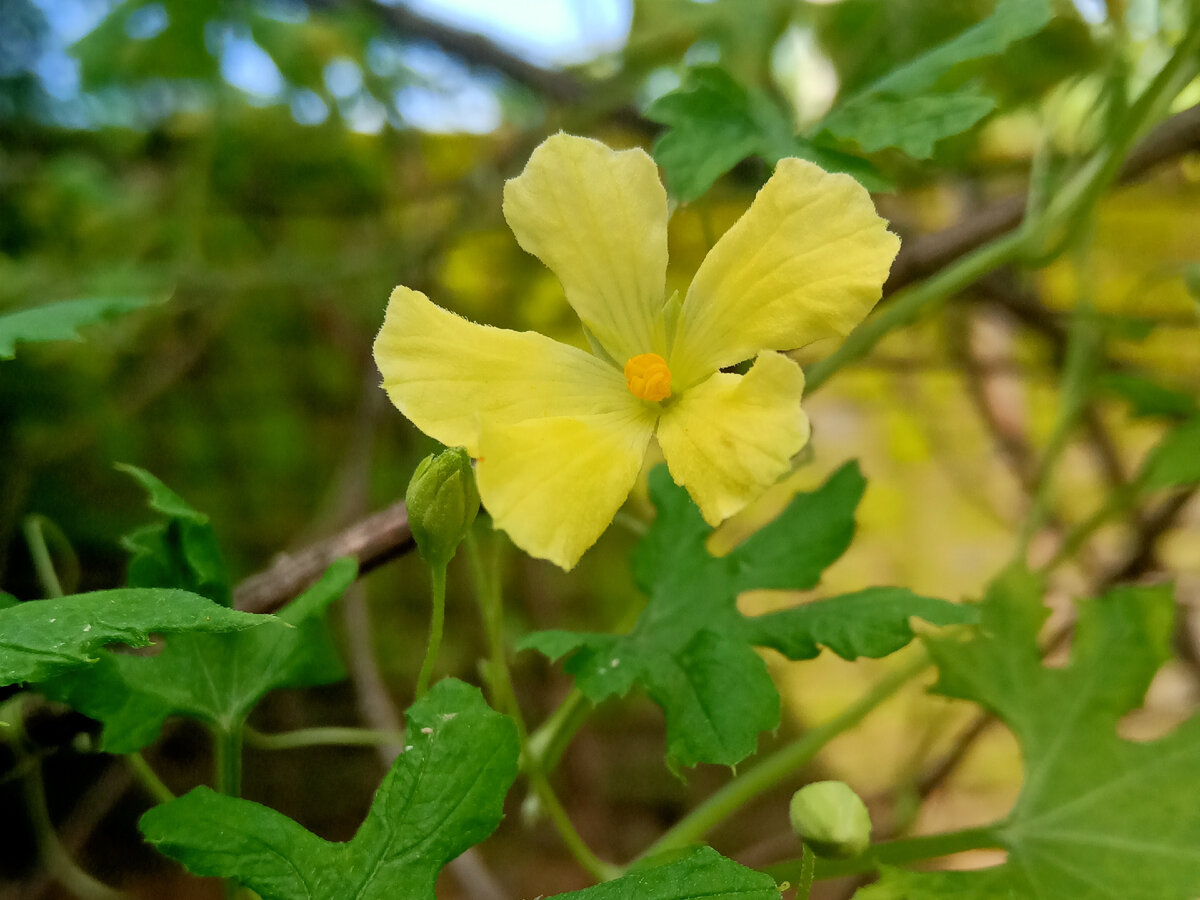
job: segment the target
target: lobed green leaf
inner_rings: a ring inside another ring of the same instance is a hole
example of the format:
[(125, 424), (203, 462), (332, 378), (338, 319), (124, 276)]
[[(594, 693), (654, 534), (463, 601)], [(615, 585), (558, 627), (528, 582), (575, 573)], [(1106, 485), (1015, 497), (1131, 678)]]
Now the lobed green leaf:
[(0, 360), (14, 358), (18, 342), (46, 342), (68, 340), (82, 341), (79, 328), (98, 323), (148, 305), (153, 298), (139, 296), (135, 297), (96, 297), (62, 301), (0, 314)]
[(216, 634), (181, 633), (164, 639), (162, 650), (152, 657), (104, 652), (86, 672), (67, 671), (41, 681), (40, 691), (105, 724), (101, 745), (110, 753), (129, 753), (156, 741), (167, 718), (173, 715), (186, 715), (227, 731), (239, 723), (265, 694), (280, 687), (296, 687), (330, 683), (344, 678), (344, 670), (325, 628), (324, 611), (354, 580), (358, 564), (348, 557), (333, 563), (321, 579), (275, 617), (234, 614), (266, 624), (242, 633)]
[(1139, 480), (1144, 490), (1155, 490), (1164, 488), (1183, 487), (1200, 482), (1200, 416), (1184, 422), (1171, 428), (1151, 451), (1143, 464)]
[(977, 610), (893, 588), (879, 588), (819, 601), (763, 617), (745, 617), (736, 607), (738, 593), (758, 589), (804, 590), (816, 586), (824, 569), (841, 556), (854, 534), (854, 512), (866, 486), (856, 463), (837, 470), (816, 492), (798, 494), (778, 517), (724, 557), (712, 557), (705, 544), (712, 532), (684, 489), (676, 486), (663, 466), (651, 473), (651, 494), (659, 516), (632, 556), (635, 575), (650, 601), (629, 635), (550, 631), (531, 634), (520, 646), (536, 649), (553, 659), (567, 657), (564, 667), (592, 702), (626, 694), (634, 684), (642, 684), (667, 717), (667, 754), (671, 762), (689, 766), (701, 762), (736, 764), (754, 751), (759, 733), (779, 725), (779, 696), (755, 646), (773, 647), (793, 659), (809, 659), (824, 645), (844, 656), (885, 656), (907, 644), (914, 637), (909, 617), (917, 616), (938, 625), (974, 622)]
[(680, 858), (669, 860), (651, 859), (637, 869), (618, 879), (586, 889), (555, 896), (560, 900), (778, 900), (782, 892), (771, 877), (742, 866), (724, 857), (708, 846), (690, 850)]
[(214, 531), (207, 516), (199, 512), (152, 474), (134, 466), (119, 463), (115, 468), (132, 476), (147, 491), (150, 508), (167, 516), (167, 520), (140, 528), (121, 539), (123, 546), (132, 553), (127, 578), (130, 587), (179, 587), (198, 593), (226, 606), (232, 604), (232, 584)]
[(983, 604), (981, 627), (969, 641), (930, 638), (927, 643), (940, 671), (938, 693), (979, 703), (995, 713), (1011, 728), (1020, 745), (1025, 768), (1024, 787), (1010, 816), (994, 830), (1008, 855), (1005, 864), (981, 871), (932, 873), (886, 870), (878, 884), (855, 895), (870, 900), (952, 895), (968, 900), (1016, 897), (1045, 900), (1075, 897), (1093, 900), (1189, 900), (1200, 892), (1200, 812), (1193, 801), (1200, 789), (1200, 718), (1194, 716), (1166, 737), (1142, 743), (1123, 740), (1116, 733), (1118, 719), (1141, 704), (1157, 669), (1170, 657), (1174, 604), (1170, 586), (1119, 587), (1097, 600), (1082, 602), (1070, 663), (1064, 669), (1043, 666), (1036, 638), (1048, 612), (1042, 601), (1042, 585), (1036, 577), (1020, 570), (1007, 573), (992, 586)]
[(884, 189), (889, 185), (868, 161), (797, 136), (790, 115), (763, 93), (744, 87), (718, 66), (701, 66), (690, 70), (684, 85), (653, 102), (646, 111), (647, 117), (668, 126), (654, 145), (654, 157), (663, 170), (670, 193), (685, 202), (698, 198), (721, 176), (747, 157), (759, 156), (773, 165), (786, 156), (805, 158), (831, 171), (850, 173), (870, 189)]
[(1039, 32), (1050, 22), (1052, 12), (1049, 0), (999, 0), (992, 15), (947, 41), (894, 70), (835, 106), (822, 122), (819, 130), (855, 143), (868, 153), (893, 146), (916, 158), (929, 158), (940, 140), (966, 131), (993, 111), (995, 100), (972, 88), (947, 90), (942, 87), (947, 77), (965, 63), (1002, 53), (1016, 42)]
[(207, 633), (234, 632), (271, 622), (271, 618), (233, 611), (187, 591), (172, 589), (140, 589), (130, 588), (95, 592), (21, 603), (0, 604), (0, 684), (41, 681), (80, 668), (83, 681), (100, 665), (96, 653), (107, 644), (121, 644), (139, 647), (150, 645), (152, 633), (202, 632)]
[(500, 822), (504, 798), (517, 773), (519, 742), (513, 721), (489, 708), (477, 689), (450, 678), (437, 684), (407, 711), (407, 746), (388, 772), (360, 829), (348, 843), (325, 842), (282, 814), (266, 807), (199, 788), (174, 801), (149, 810), (139, 823), (146, 840), (196, 874), (230, 878), (257, 892), (265, 900), (382, 900), (432, 898), (438, 873), (446, 863), (491, 834)]

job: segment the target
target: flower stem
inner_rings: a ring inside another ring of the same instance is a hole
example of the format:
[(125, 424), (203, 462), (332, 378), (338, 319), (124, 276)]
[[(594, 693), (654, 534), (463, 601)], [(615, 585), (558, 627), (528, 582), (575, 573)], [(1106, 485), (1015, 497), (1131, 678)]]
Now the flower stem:
[(801, 844), (801, 864), (799, 880), (796, 896), (796, 900), (809, 900), (814, 877), (814, 854), (806, 844)]
[(165, 803), (175, 799), (175, 795), (154, 771), (141, 753), (136, 751), (126, 755), (127, 763), (138, 781), (153, 798), (158, 803)]
[(351, 746), (355, 747), (403, 744), (405, 736), (403, 731), (377, 730), (353, 727), (314, 727), (275, 733), (266, 733), (245, 725), (244, 736), (247, 744), (260, 750), (288, 750), (316, 746)]
[(73, 895), (86, 900), (118, 900), (125, 895), (111, 888), (94, 878), (79, 866), (58, 838), (46, 801), (45, 786), (41, 761), (25, 747), (24, 717), (14, 715), (11, 728), (0, 730), (0, 735), (7, 742), (15, 760), (14, 772), (20, 772), (25, 802), (41, 862), (53, 878)]
[(573, 687), (566, 697), (558, 707), (529, 738), (526, 747), (527, 763), (548, 774), (555, 769), (569, 743), (586, 721), (594, 708), (578, 687)]
[(25, 517), (22, 528), (38, 580), (46, 597), (56, 599), (65, 595), (59, 579), (45, 538), (43, 517), (35, 515)]
[[(900, 865), (949, 855), (970, 850), (1002, 847), (998, 825), (895, 840), (874, 845), (861, 855), (847, 860), (816, 860), (815, 879), (822, 879), (873, 872), (883, 865)], [(804, 861), (802, 857), (771, 866), (763, 870), (778, 880), (794, 877), (803, 871)]]
[(891, 697), (906, 684), (927, 669), (931, 662), (923, 652), (919, 659), (884, 678), (854, 704), (828, 723), (808, 731), (796, 740), (772, 754), (744, 774), (732, 780), (702, 803), (641, 854), (642, 858), (699, 841), (712, 828), (756, 797), (766, 792), (812, 759), (829, 741), (858, 724), (871, 712)]
[(623, 871), (621, 867), (600, 859), (590, 848), (576, 830), (568, 814), (562, 805), (545, 775), (539, 771), (530, 771), (528, 775), (530, 783), (559, 834), (564, 844), (575, 860), (597, 881), (607, 881), (619, 877)]
[(426, 653), (418, 676), (415, 693), (417, 699), (423, 696), (428, 688), (433, 669), (442, 639), (445, 617), (446, 565), (431, 565), (432, 605), (432, 614), (430, 630)]
[(489, 660), (489, 678), (493, 706), (513, 718), (516, 723), (523, 742), (526, 732), (508, 662), (504, 635), (503, 612), (503, 598), (500, 586), (499, 555), (500, 545), (498, 540), (492, 540), (490, 559), (485, 563), (478, 539), (473, 528), (467, 534), (464, 540), (473, 581), (488, 644)]
[(1050, 505), (1050, 490), (1058, 462), (1069, 443), (1071, 436), (1085, 411), (1091, 395), (1094, 374), (1100, 357), (1101, 340), (1087, 298), (1081, 298), (1074, 315), (1070, 331), (1057, 414), (1052, 432), (1035, 474), (1032, 504), (1020, 530), (1015, 557), (1017, 562), (1024, 562), (1033, 539), (1046, 521)]
[[(233, 797), (240, 796), (242, 773), (242, 738), (243, 722), (238, 722), (213, 729), (214, 741), (214, 778), (216, 790), (220, 793)], [(224, 880), (224, 895), (227, 900), (233, 900), (237, 897), (239, 890), (238, 882), (232, 878)]]
[[(548, 780), (544, 764), (546, 757), (535, 751), (522, 719), (508, 664), (503, 631), (503, 602), (499, 579), (499, 543), (493, 539), (490, 563), (485, 565), (477, 536), (470, 530), (465, 539), (471, 571), (489, 646), (491, 692), (494, 706), (514, 718), (522, 745), (522, 765), (531, 787), (571, 855), (593, 878), (604, 882), (620, 875), (620, 868), (602, 860), (594, 853), (579, 834)], [(552, 718), (561, 721), (564, 709), (569, 716), (575, 704), (563, 704)], [(560, 753), (566, 741), (561, 741), (556, 752)], [(557, 729), (554, 734), (560, 736), (565, 733)]]

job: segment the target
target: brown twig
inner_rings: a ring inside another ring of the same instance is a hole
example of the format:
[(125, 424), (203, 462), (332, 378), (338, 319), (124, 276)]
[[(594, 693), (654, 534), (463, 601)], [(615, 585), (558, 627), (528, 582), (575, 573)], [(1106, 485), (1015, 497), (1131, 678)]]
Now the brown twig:
[(330, 537), (315, 543), (295, 553), (278, 555), (269, 568), (242, 581), (235, 590), (234, 600), (236, 608), (254, 612), (267, 612), (277, 609), (316, 581), (332, 562), (339, 558), (349, 556), (358, 559), (361, 574), (365, 573), (408, 551), (413, 546), (405, 504), (401, 501), (358, 521)]

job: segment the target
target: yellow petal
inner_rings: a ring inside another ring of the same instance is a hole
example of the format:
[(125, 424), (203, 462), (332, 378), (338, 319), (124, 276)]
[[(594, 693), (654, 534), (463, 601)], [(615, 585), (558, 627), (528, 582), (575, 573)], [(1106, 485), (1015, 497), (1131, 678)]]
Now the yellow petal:
[(565, 417), (531, 420), (510, 426), (484, 427), (476, 473), (481, 499), (497, 526), (507, 532), (516, 545), (532, 556), (550, 560), (568, 571), (604, 531), (628, 495), (638, 475), (653, 430), (654, 414), (648, 405), (639, 405), (628, 413), (569, 418)]
[(669, 367), (681, 388), (696, 382), (717, 369), (750, 358), (762, 349), (789, 350), (825, 337), (844, 336), (864, 318), (881, 296), (881, 289), (899, 247), (899, 239), (886, 230), (886, 222), (877, 215), (868, 192), (846, 174), (830, 174), (807, 161), (783, 158), (748, 210), (717, 243), (700, 266), (683, 304)]
[(551, 268), (562, 282), (568, 300), (585, 325), (620, 366), (634, 355), (650, 352), (665, 354), (665, 335), (661, 312), (665, 299), (665, 275), (667, 259), (667, 200), (653, 160), (641, 149), (617, 152), (594, 140), (559, 133), (545, 140), (533, 153), (522, 175), (505, 183), (503, 212), (520, 245)]
[(674, 481), (687, 489), (708, 523), (714, 526), (740, 510), (788, 470), (791, 457), (805, 445), (809, 436), (809, 421), (799, 405), (805, 380), (801, 368), (780, 353), (762, 352), (746, 376), (718, 373), (687, 391), (663, 411), (656, 434)]
[(533, 332), (518, 332), (472, 323), (431, 303), (424, 294), (399, 286), (393, 292), (374, 349), (376, 363), (383, 376), (383, 386), (394, 404), (422, 431), (449, 446), (464, 446), (472, 456), (478, 456), (479, 428), (482, 420), (503, 424), (550, 416), (598, 414), (640, 408), (639, 402), (627, 390), (622, 372), (588, 353)]

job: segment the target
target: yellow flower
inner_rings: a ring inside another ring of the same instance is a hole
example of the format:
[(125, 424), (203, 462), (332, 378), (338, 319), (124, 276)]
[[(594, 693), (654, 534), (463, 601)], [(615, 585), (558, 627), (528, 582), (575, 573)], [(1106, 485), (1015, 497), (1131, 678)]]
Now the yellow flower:
[[(653, 160), (640, 149), (616, 152), (593, 140), (558, 133), (536, 148), (523, 173), (505, 184), (503, 212), (520, 245), (554, 270), (597, 349), (593, 354), (543, 336), (474, 324), (431, 303), (425, 295), (401, 285), (392, 293), (374, 354), (390, 399), (419, 429), (449, 446), (464, 446), (477, 461), (479, 495), (494, 521), (525, 551), (569, 569), (601, 535), (633, 487), (650, 441), (656, 436), (674, 480), (687, 489), (708, 522), (714, 525), (735, 513), (780, 477), (809, 437), (809, 423), (800, 406), (804, 374), (782, 351), (848, 333), (875, 305), (899, 244), (859, 183), (798, 159), (783, 159), (750, 207), (706, 256), (682, 302), (665, 296), (668, 202)], [(755, 363), (745, 376), (719, 371), (754, 356)]]

